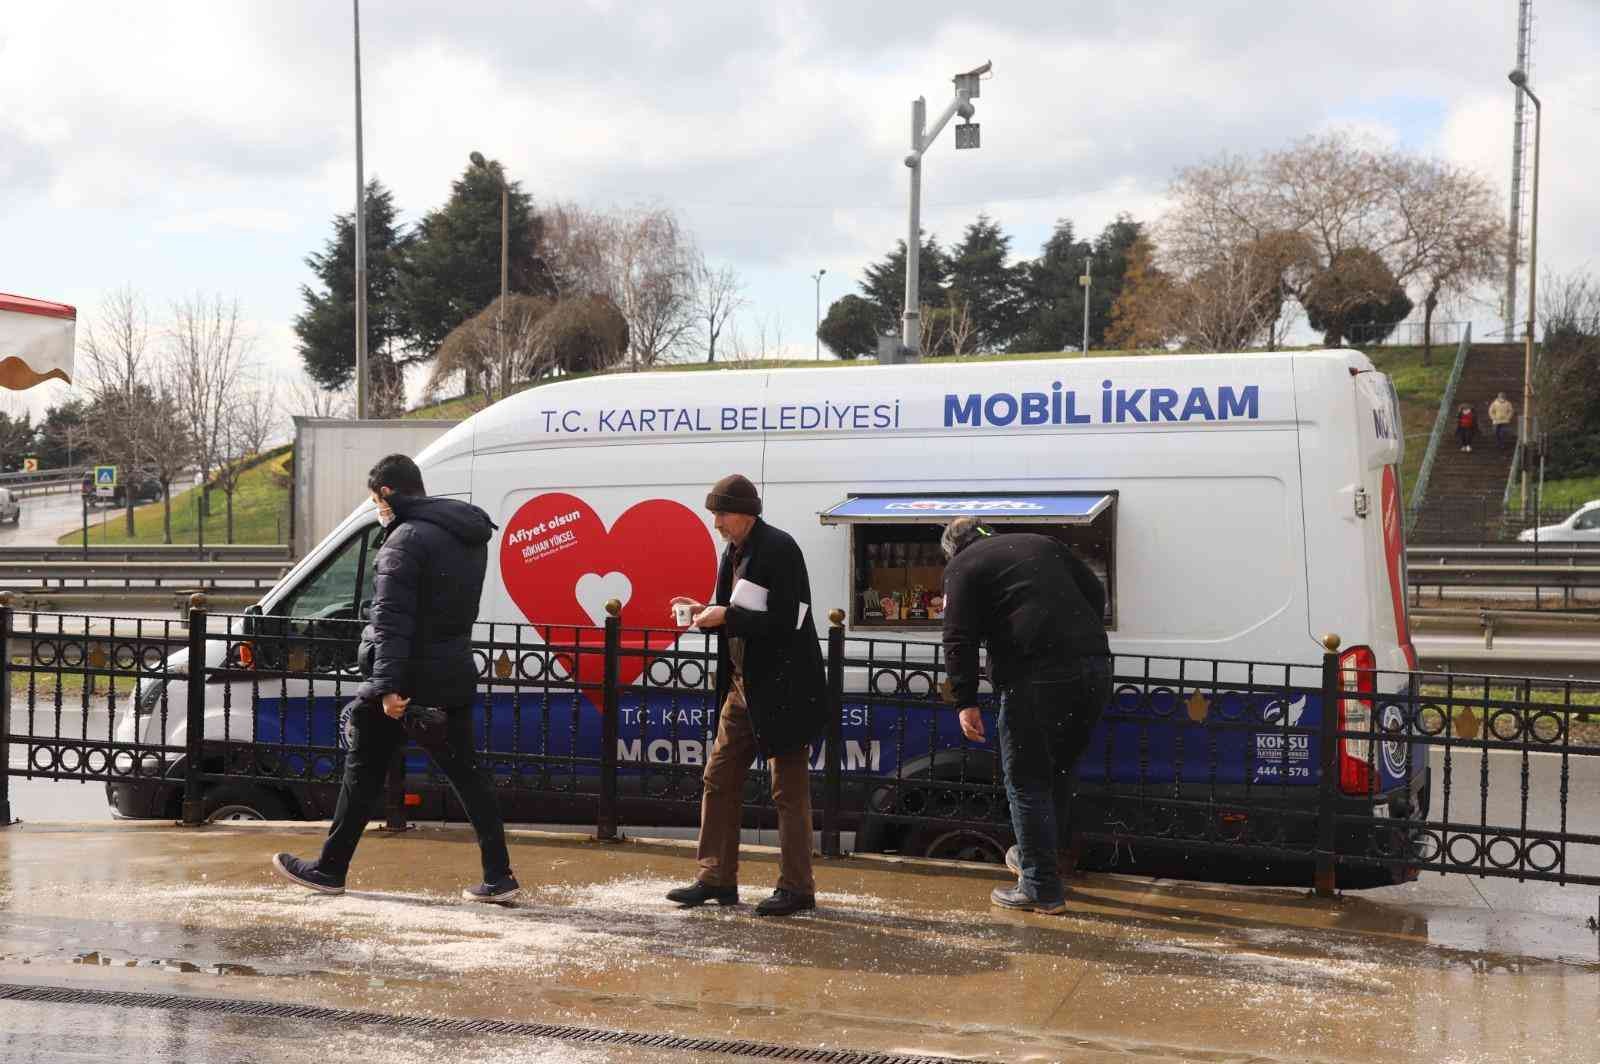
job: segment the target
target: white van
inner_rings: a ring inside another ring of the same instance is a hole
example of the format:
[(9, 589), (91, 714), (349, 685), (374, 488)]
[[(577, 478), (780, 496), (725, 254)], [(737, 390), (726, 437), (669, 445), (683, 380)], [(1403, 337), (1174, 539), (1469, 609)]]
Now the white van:
[[(600, 625), (606, 600), (622, 600), (624, 624), (667, 626), (672, 595), (709, 596), (720, 549), (702, 502), (709, 485), (728, 472), (744, 472), (761, 486), (767, 520), (793, 534), (806, 554), (820, 627), (833, 607), (845, 610), (848, 634), (937, 643), (940, 524), (958, 513), (976, 513), (1002, 529), (1020, 525), (1068, 540), (1106, 582), (1111, 646), (1119, 658), (1320, 664), (1324, 634), (1338, 634), (1347, 666), (1404, 672), (1415, 664), (1407, 624), (1399, 467), (1403, 442), (1391, 383), (1358, 351), (1330, 350), (1304, 353), (1030, 360), (598, 376), (531, 388), (462, 422), (418, 456), (430, 493), (471, 499), (499, 523), (480, 615), (483, 623)], [(356, 618), (369, 591), (374, 512), (364, 503), (260, 601), (259, 612), (271, 617)], [(259, 707), (251, 722), (260, 741), (331, 741), (331, 710), (304, 710), (305, 689), (286, 684), (270, 698), (240, 687), (228, 701)], [(1234, 753), (1226, 784), (1292, 783), (1311, 797), (1318, 770), (1308, 745), (1264, 738)], [(1389, 741), (1378, 758), (1350, 740), (1347, 756), (1381, 772), (1350, 790), (1415, 810), (1426, 774), (1406, 743)], [(665, 731), (666, 713), (623, 756), (691, 763), (707, 735)], [(908, 753), (888, 750), (859, 712), (849, 751), (853, 770), (909, 773)], [(1132, 752), (1104, 747), (1084, 757), (1084, 781), (1115, 777)], [(264, 814), (326, 815), (326, 808), (282, 789), (264, 798)], [(122, 793), (123, 815), (166, 815), (170, 799)], [(164, 697), (181, 744), (182, 692), (144, 690), (145, 705)], [(1315, 724), (1320, 708), (1317, 699), (1279, 708), (1297, 724)], [(573, 722), (573, 742), (593, 753), (597, 724)], [(1360, 727), (1371, 702), (1341, 701), (1348, 725)], [(925, 750), (916, 770), (930, 770), (936, 756)]]

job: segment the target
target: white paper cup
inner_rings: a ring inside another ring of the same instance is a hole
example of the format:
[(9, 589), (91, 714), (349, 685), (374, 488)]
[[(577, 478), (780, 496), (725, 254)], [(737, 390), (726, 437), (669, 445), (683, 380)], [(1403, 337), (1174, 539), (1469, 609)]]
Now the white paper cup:
[(689, 603), (678, 603), (673, 605), (674, 620), (678, 627), (688, 627), (692, 625), (695, 613), (695, 607)]

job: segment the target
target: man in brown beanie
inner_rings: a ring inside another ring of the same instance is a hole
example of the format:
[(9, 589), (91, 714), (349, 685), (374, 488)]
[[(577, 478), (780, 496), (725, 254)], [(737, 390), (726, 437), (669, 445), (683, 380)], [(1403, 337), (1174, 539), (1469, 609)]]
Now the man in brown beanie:
[(760, 495), (750, 479), (734, 473), (718, 481), (705, 499), (717, 531), (727, 543), (719, 567), (714, 604), (706, 606), (682, 596), (673, 602), (693, 605), (696, 627), (719, 631), (716, 699), (721, 708), (716, 738), (704, 770), (698, 875), (694, 885), (669, 891), (667, 899), (689, 908), (713, 901), (723, 905), (738, 904), (738, 866), (743, 786), (747, 772), (758, 751), (767, 759), (779, 819), (780, 873), (775, 891), (755, 908), (758, 915), (780, 916), (816, 908), (812, 868), (812, 824), (808, 745), (821, 733), (826, 703), (824, 666), (812, 612), (809, 579), (803, 555), (792, 537), (762, 521)]

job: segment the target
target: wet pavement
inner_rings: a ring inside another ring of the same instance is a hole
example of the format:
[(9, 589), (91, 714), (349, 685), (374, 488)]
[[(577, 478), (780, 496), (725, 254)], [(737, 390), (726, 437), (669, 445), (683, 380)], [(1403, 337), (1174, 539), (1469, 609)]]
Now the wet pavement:
[(226, 825), (190, 831), (157, 824), (25, 825), (0, 829), (0, 1060), (433, 1060), (574, 1061), (735, 1060), (737, 1052), (581, 1044), (569, 1038), (396, 1027), (369, 1019), (254, 1017), (183, 1008), (4, 1000), (7, 986), (65, 987), (308, 1006), (398, 1016), (510, 1021), (802, 1047), (1012, 1061), (1422, 1061), (1593, 1060), (1600, 1003), (1596, 940), (1573, 905), (1550, 911), (1465, 904), (1424, 884), (1321, 901), (1299, 891), (1217, 887), (1105, 875), (1074, 881), (1069, 914), (1059, 917), (993, 911), (986, 900), (1003, 871), (879, 857), (818, 861), (819, 910), (788, 920), (758, 920), (750, 910), (775, 877), (775, 854), (756, 851), (746, 867), (746, 906), (680, 911), (661, 894), (693, 878), (693, 847), (673, 842), (602, 844), (576, 836), (512, 832), (512, 855), (526, 898), (513, 909), (470, 907), (455, 898), (478, 868), (470, 833), (451, 828), (368, 834), (344, 897), (309, 895), (272, 876), (266, 860), (277, 849), (314, 854), (322, 829), (313, 825)]

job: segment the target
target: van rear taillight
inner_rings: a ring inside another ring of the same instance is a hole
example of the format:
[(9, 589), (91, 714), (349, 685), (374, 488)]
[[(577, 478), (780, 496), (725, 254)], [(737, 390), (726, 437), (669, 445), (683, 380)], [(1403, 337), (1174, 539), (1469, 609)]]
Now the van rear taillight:
[[(1376, 658), (1372, 650), (1365, 646), (1354, 646), (1341, 654), (1339, 660), (1340, 686), (1343, 692), (1367, 697), (1343, 697), (1339, 699), (1339, 731), (1371, 733), (1374, 696), (1376, 689)], [(1342, 739), (1339, 751), (1339, 770), (1341, 790), (1346, 794), (1364, 795), (1372, 792), (1371, 740), (1347, 736)]]

